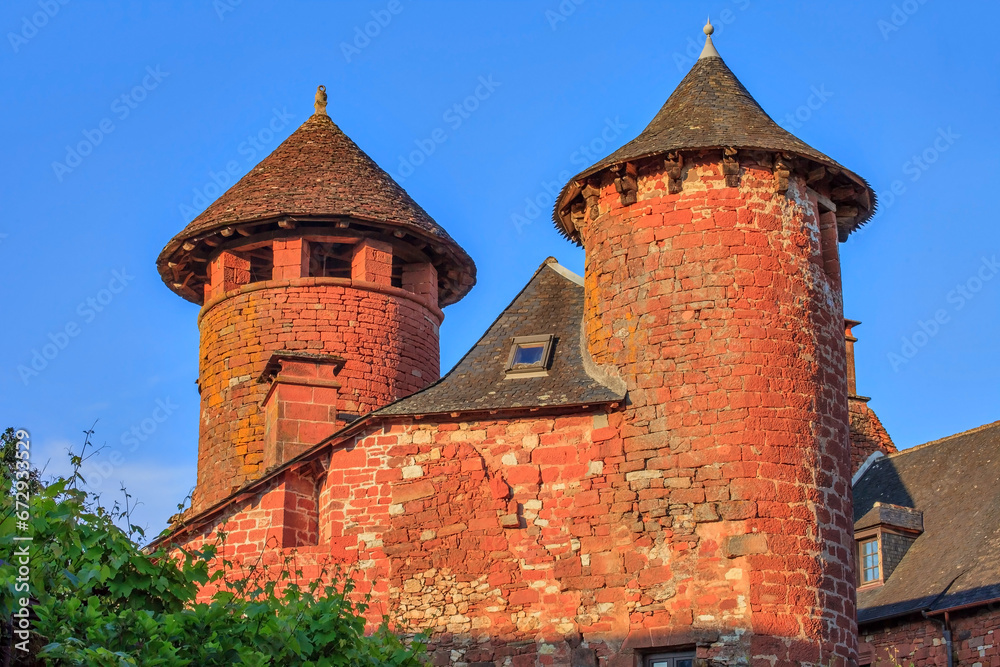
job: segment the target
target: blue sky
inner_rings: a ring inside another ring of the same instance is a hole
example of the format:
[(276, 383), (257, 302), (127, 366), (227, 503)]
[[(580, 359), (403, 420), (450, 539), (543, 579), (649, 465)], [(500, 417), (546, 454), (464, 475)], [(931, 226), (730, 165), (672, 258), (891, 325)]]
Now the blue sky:
[[(173, 294), (160, 281), (153, 264), (163, 244), (218, 194), (230, 167), (241, 177), (310, 115), (316, 85), (327, 85), (330, 116), (460, 242), (479, 265), (479, 284), (465, 300), (447, 309), (442, 335), (443, 369), (455, 363), (549, 254), (582, 273), (583, 253), (556, 234), (548, 215), (556, 190), (570, 176), (641, 131), (692, 64), (707, 13), (717, 26), (715, 44), (731, 68), (777, 122), (871, 181), (883, 204), (876, 220), (842, 247), (847, 316), (864, 321), (858, 329), (858, 382), (898, 445), (906, 447), (1000, 419), (1000, 368), (996, 344), (1000, 322), (1000, 229), (992, 181), (1000, 171), (996, 111), (1000, 103), (1000, 56), (989, 35), (1000, 18), (998, 3), (925, 0), (814, 3), (743, 0), (602, 3), (596, 0), (300, 2), (225, 0), (194, 2), (89, 2), (85, 0), (9, 0), (0, 7), (4, 156), (0, 185), (0, 287), (8, 323), (0, 334), (0, 424), (30, 429), (36, 463), (64, 471), (64, 452), (97, 419), (95, 441), (108, 446), (88, 467), (93, 486), (112, 495), (122, 480), (143, 503), (136, 516), (155, 533), (194, 483), (198, 424), (196, 307)], [(22, 373), (46, 344), (51, 357), (37, 374)], [(478, 89), (483, 100), (469, 114), (452, 111)]]

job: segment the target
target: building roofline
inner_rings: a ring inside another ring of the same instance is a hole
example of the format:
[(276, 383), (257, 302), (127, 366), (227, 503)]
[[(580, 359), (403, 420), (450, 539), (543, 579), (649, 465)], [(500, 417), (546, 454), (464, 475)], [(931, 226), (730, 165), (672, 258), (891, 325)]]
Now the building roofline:
[(952, 439), (969, 435), (996, 427), (1000, 427), (1000, 420), (989, 423), (931, 441), (900, 450), (894, 453), (887, 455), (886, 458), (895, 458), (905, 454), (920, 450), (944, 443)]

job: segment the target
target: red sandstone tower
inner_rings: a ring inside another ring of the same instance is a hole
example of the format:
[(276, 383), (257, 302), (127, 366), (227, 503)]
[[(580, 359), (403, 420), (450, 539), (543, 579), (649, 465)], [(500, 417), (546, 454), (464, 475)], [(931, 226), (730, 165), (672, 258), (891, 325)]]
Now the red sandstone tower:
[[(628, 385), (625, 477), (635, 489), (650, 468), (693, 470), (693, 479), (671, 479), (683, 499), (696, 507), (690, 520), (673, 522), (671, 542), (689, 539), (698, 549), (678, 553), (672, 565), (678, 596), (693, 599), (693, 626), (730, 633), (715, 658), (727, 664), (848, 664), (856, 652), (855, 607), (847, 386), (838, 243), (872, 215), (875, 196), (864, 180), (777, 126), (754, 100), (721, 59), (709, 36), (700, 58), (646, 129), (636, 139), (574, 178), (559, 195), (554, 216), (561, 231), (587, 249), (585, 336), (593, 361)], [(750, 569), (728, 569), (727, 558), (745, 557)]]
[(176, 293), (202, 306), (198, 319), (201, 333), (199, 382), (201, 414), (197, 486), (192, 508), (196, 510), (212, 505), (240, 486), (316, 444), (346, 422), (427, 386), (439, 378), (439, 327), (443, 319), (441, 308), (462, 298), (475, 283), (475, 265), (460, 246), (326, 116), (326, 89), (317, 91), (316, 112), (282, 144), (168, 243), (157, 261), (162, 278)]

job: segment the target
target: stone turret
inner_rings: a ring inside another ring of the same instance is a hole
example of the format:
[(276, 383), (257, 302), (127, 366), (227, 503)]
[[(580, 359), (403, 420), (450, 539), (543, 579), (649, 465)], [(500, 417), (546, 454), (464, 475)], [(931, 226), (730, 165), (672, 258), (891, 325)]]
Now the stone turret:
[(201, 332), (199, 387), (201, 398), (198, 480), (193, 506), (197, 510), (225, 498), (231, 490), (316, 444), (346, 422), (427, 386), (438, 379), (441, 308), (462, 298), (475, 283), (476, 267), (464, 250), (327, 116), (325, 88), (319, 87), (314, 115), (166, 245), (157, 262), (164, 283), (181, 296), (202, 306), (198, 319)]
[[(872, 215), (876, 198), (864, 180), (779, 127), (748, 93), (715, 50), (708, 25), (705, 51), (646, 129), (630, 143), (569, 181), (557, 200), (554, 217), (558, 229), (586, 249), (585, 340), (594, 362), (628, 387), (625, 482), (637, 491), (643, 516), (672, 518), (646, 523), (665, 530), (676, 597), (667, 606), (678, 636), (715, 635), (711, 656), (721, 664), (855, 664), (856, 646), (848, 397), (838, 243)], [(668, 477), (663, 490), (649, 481), (659, 469)]]

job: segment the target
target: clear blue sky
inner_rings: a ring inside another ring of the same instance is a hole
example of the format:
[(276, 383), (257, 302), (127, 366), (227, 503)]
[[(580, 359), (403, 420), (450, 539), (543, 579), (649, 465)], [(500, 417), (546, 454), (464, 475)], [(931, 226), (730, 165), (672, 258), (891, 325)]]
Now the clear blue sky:
[[(858, 385), (900, 446), (906, 447), (1000, 419), (999, 276), (989, 265), (1000, 253), (995, 180), (1000, 173), (997, 119), (1000, 57), (992, 36), (1000, 16), (997, 2), (949, 3), (933, 0), (810, 3), (755, 0), (603, 3), (596, 0), (285, 2), (259, 0), (182, 2), (90, 2), (86, 0), (9, 0), (0, 7), (3, 156), (0, 281), (7, 324), (0, 335), (0, 423), (31, 429), (36, 463), (64, 470), (62, 452), (97, 418), (97, 442), (108, 444), (90, 475), (108, 492), (122, 480), (144, 504), (138, 515), (155, 533), (194, 482), (198, 423), (196, 308), (163, 286), (153, 264), (164, 243), (219, 193), (213, 181), (233, 162), (240, 177), (308, 117), (317, 84), (328, 86), (330, 117), (393, 176), (411, 171), (399, 162), (440, 127), (446, 137), (401, 183), (467, 250), (479, 266), (479, 284), (464, 301), (447, 309), (442, 335), (443, 368), (453, 365), (549, 254), (582, 273), (583, 252), (560, 238), (548, 220), (554, 189), (590, 161), (578, 151), (593, 142), (599, 158), (641, 131), (686, 72), (700, 46), (706, 13), (717, 23), (716, 44), (724, 59), (769, 113), (799, 136), (870, 180), (882, 199), (882, 211), (866, 230), (842, 246), (847, 315), (865, 322), (858, 330)], [(18, 371), (49, 343), (62, 346), (43, 370), (24, 381)], [(491, 81), (476, 109), (463, 118), (447, 111), (474, 93), (482, 80)], [(82, 143), (84, 155), (67, 155), (67, 147)]]

